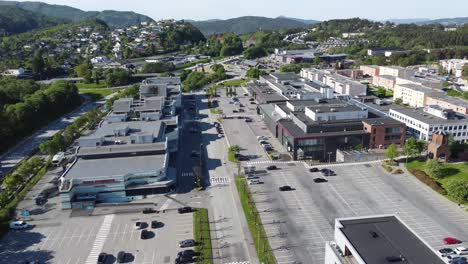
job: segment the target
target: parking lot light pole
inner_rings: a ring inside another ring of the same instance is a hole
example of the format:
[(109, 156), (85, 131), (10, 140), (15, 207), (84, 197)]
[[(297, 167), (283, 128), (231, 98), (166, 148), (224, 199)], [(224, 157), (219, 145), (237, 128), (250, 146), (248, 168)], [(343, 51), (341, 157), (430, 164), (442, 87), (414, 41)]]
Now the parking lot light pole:
[(331, 163), (331, 156), (332, 152), (328, 152), (327, 155), (328, 153), (328, 163)]

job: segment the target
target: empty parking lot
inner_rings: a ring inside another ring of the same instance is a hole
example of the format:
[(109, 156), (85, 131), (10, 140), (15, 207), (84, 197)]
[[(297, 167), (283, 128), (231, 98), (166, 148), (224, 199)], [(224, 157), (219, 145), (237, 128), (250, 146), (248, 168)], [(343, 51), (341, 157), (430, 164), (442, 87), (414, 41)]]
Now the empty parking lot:
[[(338, 176), (327, 177), (328, 183), (314, 183), (313, 178), (322, 177), (320, 173), (311, 173), (301, 164), (293, 163), (291, 164), (277, 164), (281, 168), (262, 177), (265, 184), (251, 186), (257, 206), (260, 212), (271, 246), (275, 253), (278, 263), (324, 263), (324, 243), (333, 239), (334, 222), (336, 218), (344, 217), (393, 214), (398, 216), (435, 249), (443, 247), (442, 238), (449, 236), (457, 237), (465, 242), (468, 238), (468, 232), (467, 213), (457, 206), (418, 182), (410, 175), (389, 175), (383, 172), (379, 164), (341, 165), (333, 167)], [(284, 185), (289, 185), (297, 189), (290, 192), (279, 192), (278, 188)], [(262, 164), (256, 167), (261, 168)]]

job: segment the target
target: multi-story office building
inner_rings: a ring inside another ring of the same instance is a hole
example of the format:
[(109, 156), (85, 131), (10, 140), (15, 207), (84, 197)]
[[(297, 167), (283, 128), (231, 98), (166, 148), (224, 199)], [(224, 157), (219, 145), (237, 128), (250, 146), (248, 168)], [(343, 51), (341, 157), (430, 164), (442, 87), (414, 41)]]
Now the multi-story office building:
[(433, 133), (440, 130), (445, 131), (453, 136), (454, 140), (461, 142), (468, 142), (468, 117), (465, 115), (457, 113), (455, 111), (448, 109), (444, 109), (436, 105), (429, 105), (424, 108), (412, 109), (405, 108), (399, 109), (390, 109), (389, 114), (390, 117), (406, 124), (407, 128), (407, 131), (411, 132), (415, 137), (421, 140), (429, 141), (432, 137)]
[(408, 105), (412, 107), (424, 107), (426, 104), (426, 97), (432, 94), (443, 94), (442, 92), (423, 86), (415, 84), (396, 84), (394, 88), (394, 92), (393, 97), (394, 100), (398, 99), (402, 99), (403, 103)]
[(438, 93), (436, 94), (431, 94), (426, 97), (426, 104), (429, 105), (437, 105), (443, 108), (452, 110), (465, 115), (468, 115), (468, 101), (458, 98), (448, 96), (443, 94)]
[(366, 85), (347, 77), (327, 71), (320, 70), (313, 68), (309, 69), (302, 69), (300, 74), (302, 78), (312, 81), (318, 81), (323, 83), (334, 89), (335, 92), (342, 95), (357, 96), (367, 95), (367, 85)]

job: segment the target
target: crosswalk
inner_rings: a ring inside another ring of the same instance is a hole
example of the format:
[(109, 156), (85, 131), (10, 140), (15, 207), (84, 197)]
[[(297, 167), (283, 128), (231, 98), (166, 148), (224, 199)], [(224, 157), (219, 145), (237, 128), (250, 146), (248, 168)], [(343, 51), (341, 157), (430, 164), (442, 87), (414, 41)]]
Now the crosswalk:
[(183, 177), (193, 177), (194, 175), (194, 173), (192, 172), (185, 172), (180, 175)]
[(213, 185), (226, 185), (230, 184), (231, 180), (230, 178), (226, 177), (213, 177), (215, 178), (210, 178), (210, 183)]
[(98, 257), (101, 252), (108, 235), (110, 231), (114, 216), (113, 214), (111, 215), (106, 215), (100, 228), (95, 239), (92, 249), (86, 261), (86, 264), (93, 264), (97, 263)]

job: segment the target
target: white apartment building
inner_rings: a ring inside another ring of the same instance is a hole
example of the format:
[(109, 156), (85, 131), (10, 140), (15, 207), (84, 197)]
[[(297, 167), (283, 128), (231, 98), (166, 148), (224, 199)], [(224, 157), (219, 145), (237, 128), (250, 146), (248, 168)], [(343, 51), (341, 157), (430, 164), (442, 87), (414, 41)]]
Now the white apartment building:
[(450, 73), (451, 72), (454, 76), (459, 78), (460, 77), (462, 76), (462, 70), (464, 66), (464, 65), (468, 63), (468, 60), (466, 59), (450, 59), (448, 60), (442, 60), (440, 61), (440, 65), (448, 72)]
[(367, 86), (344, 76), (332, 73), (328, 71), (324, 71), (313, 68), (308, 69), (302, 69), (300, 74), (302, 78), (307, 79), (311, 81), (318, 81), (323, 83), (333, 88), (336, 93), (343, 95), (348, 95), (354, 97), (354, 96), (365, 95), (367, 94)]
[(393, 101), (399, 98), (402, 99), (403, 103), (416, 108), (420, 107), (424, 107), (426, 102), (426, 98), (429, 94), (440, 93), (430, 88), (421, 85), (411, 84), (396, 84), (394, 87)]
[(421, 140), (429, 141), (432, 137), (432, 133), (439, 130), (445, 131), (449, 134), (453, 135), (454, 140), (461, 142), (468, 142), (468, 116), (460, 114), (452, 110), (442, 108), (436, 105), (431, 105), (424, 108), (414, 109), (390, 109), (389, 116), (394, 119), (406, 124), (407, 128), (407, 131), (411, 132), (415, 137)]

